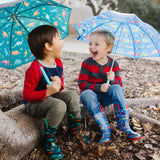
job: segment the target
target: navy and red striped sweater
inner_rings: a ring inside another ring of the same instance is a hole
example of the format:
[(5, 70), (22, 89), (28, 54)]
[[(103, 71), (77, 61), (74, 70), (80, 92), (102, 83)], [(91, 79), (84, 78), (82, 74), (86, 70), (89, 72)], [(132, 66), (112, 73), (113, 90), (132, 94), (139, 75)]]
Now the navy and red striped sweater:
[[(101, 84), (105, 83), (107, 80), (107, 75), (106, 73), (110, 71), (113, 60), (112, 58), (108, 57), (108, 63), (104, 65), (101, 65), (96, 62), (92, 57), (90, 57), (86, 59), (82, 62), (80, 73), (78, 79), (78, 85), (79, 87), (81, 92), (87, 89), (90, 89), (98, 93), (99, 91), (100, 93)], [(122, 86), (122, 81), (120, 75), (120, 71), (118, 63), (115, 60), (113, 66), (112, 71), (115, 72), (115, 79), (109, 84), (120, 84), (118, 85)]]

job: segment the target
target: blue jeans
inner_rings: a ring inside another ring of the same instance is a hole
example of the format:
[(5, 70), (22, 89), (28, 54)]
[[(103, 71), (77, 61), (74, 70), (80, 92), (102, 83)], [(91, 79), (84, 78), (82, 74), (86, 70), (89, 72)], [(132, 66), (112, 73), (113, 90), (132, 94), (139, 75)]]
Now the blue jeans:
[(101, 93), (96, 93), (93, 91), (89, 89), (85, 90), (81, 92), (80, 99), (83, 104), (87, 109), (89, 114), (92, 115), (94, 115), (100, 112), (100, 106), (102, 105), (104, 107), (111, 105), (109, 104), (117, 105), (121, 109), (126, 109), (126, 105), (125, 101), (124, 90), (120, 85), (114, 84), (116, 85), (111, 85), (107, 93), (99, 92)]

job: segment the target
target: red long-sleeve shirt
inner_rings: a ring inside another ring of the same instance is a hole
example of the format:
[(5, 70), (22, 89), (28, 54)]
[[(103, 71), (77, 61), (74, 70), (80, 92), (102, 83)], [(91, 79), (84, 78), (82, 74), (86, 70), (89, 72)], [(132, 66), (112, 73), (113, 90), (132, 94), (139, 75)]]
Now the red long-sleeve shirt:
[[(98, 93), (99, 91), (100, 93), (101, 84), (106, 82), (107, 80), (107, 72), (110, 72), (112, 61), (113, 63), (113, 59), (109, 57), (108, 58), (108, 63), (104, 65), (103, 66), (99, 64), (95, 61), (94, 61), (92, 57), (90, 57), (88, 58), (82, 62), (80, 73), (78, 79), (78, 85), (80, 89), (80, 91), (87, 90), (85, 89), (90, 89)], [(122, 81), (120, 75), (120, 71), (118, 63), (115, 60), (113, 66), (112, 71), (115, 72), (115, 79), (109, 84), (118, 84), (122, 86)]]
[(40, 101), (45, 99), (46, 97), (46, 87), (47, 83), (40, 69), (40, 67), (41, 65), (44, 69), (49, 79), (51, 80), (50, 77), (53, 76), (59, 76), (61, 79), (61, 83), (62, 87), (61, 91), (64, 87), (63, 70), (63, 65), (61, 60), (60, 59), (56, 59), (55, 62), (56, 65), (53, 67), (49, 67), (43, 66), (43, 65), (38, 63), (37, 60), (34, 60), (31, 65), (27, 70), (25, 76), (24, 86), (23, 90), (23, 94), (24, 104), (27, 104), (27, 102), (32, 101)]

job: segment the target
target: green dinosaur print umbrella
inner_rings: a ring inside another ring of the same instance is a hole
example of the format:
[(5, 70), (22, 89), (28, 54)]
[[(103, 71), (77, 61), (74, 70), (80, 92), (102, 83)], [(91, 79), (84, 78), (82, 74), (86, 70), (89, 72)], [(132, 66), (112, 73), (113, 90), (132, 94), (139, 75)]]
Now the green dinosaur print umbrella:
[(28, 45), (27, 40), (28, 33), (36, 27), (42, 25), (52, 25), (58, 29), (61, 34), (63, 40), (68, 34), (68, 27), (71, 8), (65, 6), (61, 4), (55, 2), (51, 0), (25, 0), (27, 1), (22, 1), (17, 3), (5, 4), (4, 6), (0, 6), (0, 67), (11, 69), (15, 69), (17, 67), (34, 60), (35, 58), (32, 54)]

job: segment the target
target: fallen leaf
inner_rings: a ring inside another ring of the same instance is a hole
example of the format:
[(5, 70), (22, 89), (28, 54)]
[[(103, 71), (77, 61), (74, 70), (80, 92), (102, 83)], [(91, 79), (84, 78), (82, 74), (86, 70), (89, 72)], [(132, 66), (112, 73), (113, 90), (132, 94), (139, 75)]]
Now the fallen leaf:
[(92, 129), (91, 134), (91, 141), (95, 141), (94, 140), (96, 136), (96, 131), (95, 133)]
[(156, 148), (154, 150), (154, 154), (148, 155), (154, 159), (152, 160), (160, 160), (160, 149)]
[(145, 123), (142, 125), (144, 130), (146, 131), (150, 131), (152, 129), (153, 125), (152, 124), (148, 122), (149, 123)]
[(111, 147), (106, 147), (107, 150), (112, 150), (116, 149), (116, 146), (109, 146)]
[(89, 158), (90, 157), (98, 158), (98, 154), (97, 154), (90, 152), (87, 154)]
[(85, 142), (81, 141), (79, 142), (82, 144), (82, 148), (85, 150), (87, 150), (87, 144)]
[(146, 160), (145, 153), (143, 150), (140, 150), (139, 152), (135, 154), (136, 157), (141, 160)]
[(153, 148), (152, 144), (144, 144), (144, 147), (148, 149), (148, 148), (153, 150)]
[(142, 126), (140, 124), (140, 120), (136, 117), (132, 117), (132, 120), (131, 118), (133, 125), (137, 126), (135, 125), (140, 126)]
[(125, 153), (127, 152), (122, 152), (121, 155), (124, 159), (128, 159), (128, 160), (132, 158), (133, 154), (134, 153), (129, 152)]
[(105, 152), (105, 146), (99, 145), (98, 146), (98, 154), (101, 158), (104, 154)]

